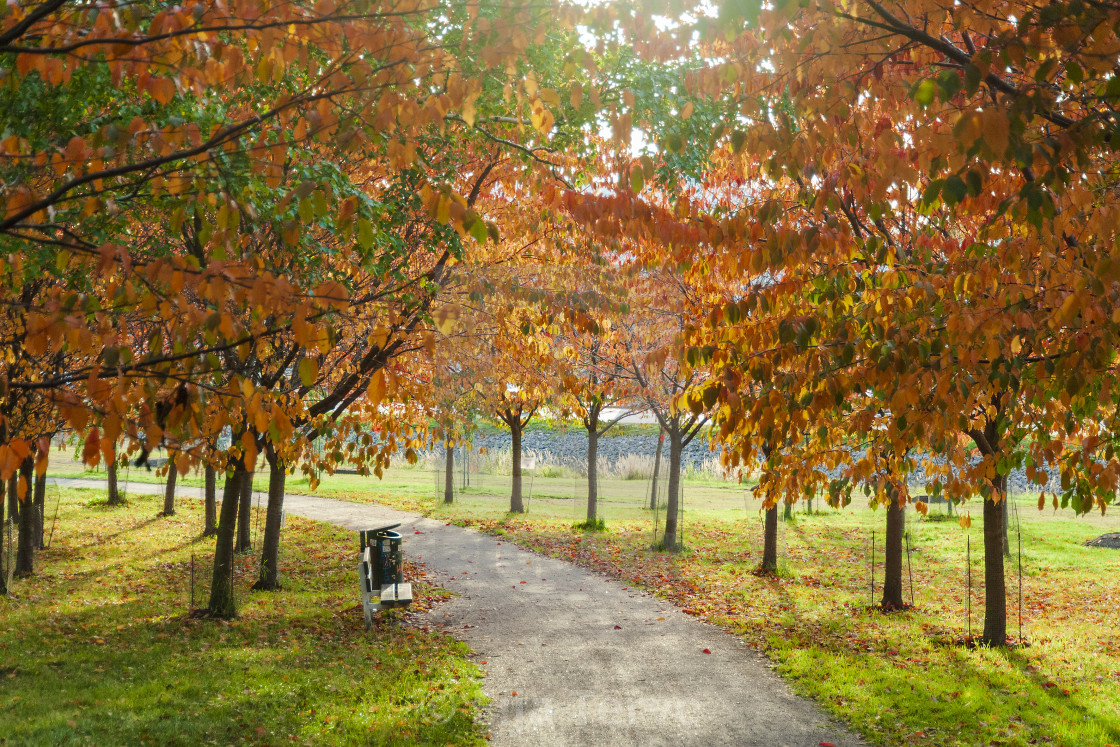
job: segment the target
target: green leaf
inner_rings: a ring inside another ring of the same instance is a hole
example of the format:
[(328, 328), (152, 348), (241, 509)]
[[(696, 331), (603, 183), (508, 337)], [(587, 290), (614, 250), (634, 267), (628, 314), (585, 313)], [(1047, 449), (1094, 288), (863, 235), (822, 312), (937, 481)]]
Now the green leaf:
[(924, 108), (931, 105), (936, 94), (937, 87), (933, 80), (929, 79), (925, 79), (920, 82), (913, 91), (912, 96), (916, 102)]
[(1084, 79), (1084, 71), (1076, 61), (1070, 61), (1065, 68), (1067, 81), (1075, 85), (1080, 84)]
[(631, 189), (635, 194), (640, 193), (644, 185), (644, 175), (641, 168), (632, 168), (630, 171), (630, 176), (629, 180)]
[(970, 96), (976, 93), (979, 88), (982, 78), (980, 69), (976, 66), (970, 63), (966, 63), (964, 67), (964, 90)]
[(484, 243), (487, 238), (487, 227), (485, 222), (481, 219), (476, 219), (469, 228), (469, 232), (474, 239), (480, 243)]
[(358, 220), (357, 242), (362, 249), (369, 250), (372, 246), (374, 242), (374, 234), (372, 226), (369, 220), (362, 218)]
[(968, 189), (964, 181), (958, 175), (951, 175), (944, 183), (941, 190), (941, 194), (948, 204), (953, 205), (962, 201), (968, 195)]
[(319, 367), (316, 360), (309, 358), (303, 358), (298, 365), (298, 372), (300, 377), (301, 383), (305, 386), (309, 387), (313, 385), (318, 377), (318, 371)]

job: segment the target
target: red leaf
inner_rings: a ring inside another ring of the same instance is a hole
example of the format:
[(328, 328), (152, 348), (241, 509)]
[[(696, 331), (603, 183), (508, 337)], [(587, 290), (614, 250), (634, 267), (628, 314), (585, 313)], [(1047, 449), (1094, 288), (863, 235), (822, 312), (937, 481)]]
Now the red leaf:
[(706, 648), (701, 651), (705, 654), (711, 654), (711, 651), (708, 649)]

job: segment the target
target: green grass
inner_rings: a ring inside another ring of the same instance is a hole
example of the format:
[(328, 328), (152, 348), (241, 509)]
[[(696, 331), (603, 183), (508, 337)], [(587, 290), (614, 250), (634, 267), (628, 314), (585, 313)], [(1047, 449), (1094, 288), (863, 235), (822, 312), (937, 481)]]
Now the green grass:
[[(411, 490), (396, 489), (410, 475), (407, 470), (389, 471), (386, 488), (371, 480), (365, 489), (337, 485), (338, 497), (380, 501), (508, 536), (519, 543), (640, 585), (735, 633), (772, 659), (794, 688), (878, 744), (967, 745), (1120, 745), (1120, 552), (1084, 547), (1082, 542), (1107, 531), (1120, 531), (1117, 515), (1074, 517), (1072, 512), (1037, 511), (1034, 498), (1015, 496), (1023, 538), (1023, 621), (1028, 647), (999, 650), (966, 648), (966, 541), (972, 544), (972, 634), (979, 633), (983, 617), (982, 518), (979, 504), (959, 507), (974, 520), (969, 530), (931, 510), (931, 521), (908, 516), (916, 610), (887, 615), (871, 609), (869, 566), (871, 530), (881, 544), (885, 514), (858, 506), (837, 512), (817, 502), (810, 517), (801, 503), (793, 521), (779, 525), (780, 572), (775, 578), (754, 575), (763, 551), (760, 506), (738, 485), (686, 483), (683, 539), (688, 549), (679, 555), (652, 552), (655, 514), (644, 507), (646, 484), (639, 481), (601, 481), (600, 504), (607, 532), (587, 532), (574, 524), (584, 519), (585, 504), (577, 484), (562, 498), (563, 486), (539, 479), (529, 515), (508, 515), (508, 478), (475, 477), (472, 489), (460, 492), (454, 505), (446, 508), (423, 483), (432, 476), (413, 470)], [(1008, 563), (1009, 627), (1016, 636), (1019, 610), (1015, 564)], [(881, 584), (881, 547), (877, 559), (877, 584)]]
[[(599, 493), (605, 532), (587, 532), (574, 526), (585, 519), (585, 479), (525, 477), (528, 515), (509, 515), (509, 476), (471, 474), (471, 486), (463, 491), (457, 471), (455, 505), (442, 504), (442, 470), (395, 466), (380, 480), (348, 475), (325, 476), (316, 493), (331, 497), (383, 503), (505, 535), (522, 544), (648, 588), (685, 609), (741, 635), (748, 644), (770, 656), (795, 689), (878, 744), (966, 745), (999, 744), (1120, 745), (1120, 552), (1084, 547), (1082, 542), (1107, 531), (1120, 531), (1118, 513), (1075, 518), (1070, 511), (1037, 511), (1035, 497), (1015, 496), (1023, 537), (1023, 619), (1028, 648), (1003, 650), (971, 649), (959, 645), (967, 631), (965, 596), (966, 541), (972, 541), (972, 634), (982, 627), (982, 521), (979, 503), (957, 509), (973, 516), (969, 531), (933, 507), (928, 521), (909, 516), (916, 610), (888, 615), (871, 610), (868, 567), (872, 530), (881, 544), (885, 515), (856, 505), (838, 513), (818, 501), (811, 516), (800, 503), (793, 521), (779, 524), (779, 573), (772, 578), (753, 575), (762, 553), (760, 505), (742, 485), (692, 479), (685, 482), (683, 528), (684, 554), (663, 554), (650, 551), (665, 510), (648, 511), (648, 480), (600, 480)], [(1014, 563), (1008, 565), (1009, 628), (1017, 635), (1017, 579)], [(290, 492), (308, 492), (306, 478), (290, 477)], [(881, 584), (881, 553), (876, 573)]]
[[(213, 539), (199, 539), (200, 503), (181, 499), (176, 517), (156, 518), (162, 499), (133, 495), (127, 508), (105, 508), (101, 491), (61, 490), (57, 528), (50, 547), (40, 552), (36, 576), (15, 582), (9, 597), (0, 599), (0, 736), (4, 744), (463, 744), (483, 741), (474, 719), (483, 701), (478, 668), (471, 662), (466, 647), (445, 636), (405, 627), (397, 620), (385, 620), (371, 632), (364, 631), (353, 569), (355, 540), (350, 531), (293, 517), (288, 518), (282, 552), (283, 592), (249, 592), (258, 559), (250, 554), (238, 557), (235, 586), (241, 609), (236, 621), (189, 619), (191, 558), (204, 567), (212, 554)], [(420, 582), (417, 586), (418, 605), (447, 593)], [(52, 512), (56, 493), (52, 488), (47, 505)], [(196, 606), (206, 603), (200, 587)]]

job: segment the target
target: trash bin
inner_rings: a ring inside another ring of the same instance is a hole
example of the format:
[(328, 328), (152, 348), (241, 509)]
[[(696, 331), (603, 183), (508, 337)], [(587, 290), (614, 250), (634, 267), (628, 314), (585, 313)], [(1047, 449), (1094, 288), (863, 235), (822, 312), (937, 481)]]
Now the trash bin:
[(401, 549), (402, 535), (392, 530), (400, 526), (400, 523), (389, 526), (360, 531), (360, 544), (363, 549), (368, 545), (371, 549), (372, 579), (373, 585), (376, 591), (389, 584), (399, 584), (403, 582), (402, 556)]

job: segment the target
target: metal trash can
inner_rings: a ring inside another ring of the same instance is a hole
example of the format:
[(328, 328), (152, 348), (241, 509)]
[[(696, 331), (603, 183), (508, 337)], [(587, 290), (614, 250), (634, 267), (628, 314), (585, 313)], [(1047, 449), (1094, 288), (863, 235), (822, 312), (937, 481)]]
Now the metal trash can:
[(363, 550), (367, 545), (371, 548), (372, 582), (376, 591), (389, 584), (399, 584), (403, 582), (402, 554), (401, 549), (402, 535), (392, 530), (400, 526), (400, 523), (375, 529), (360, 530), (360, 546)]

